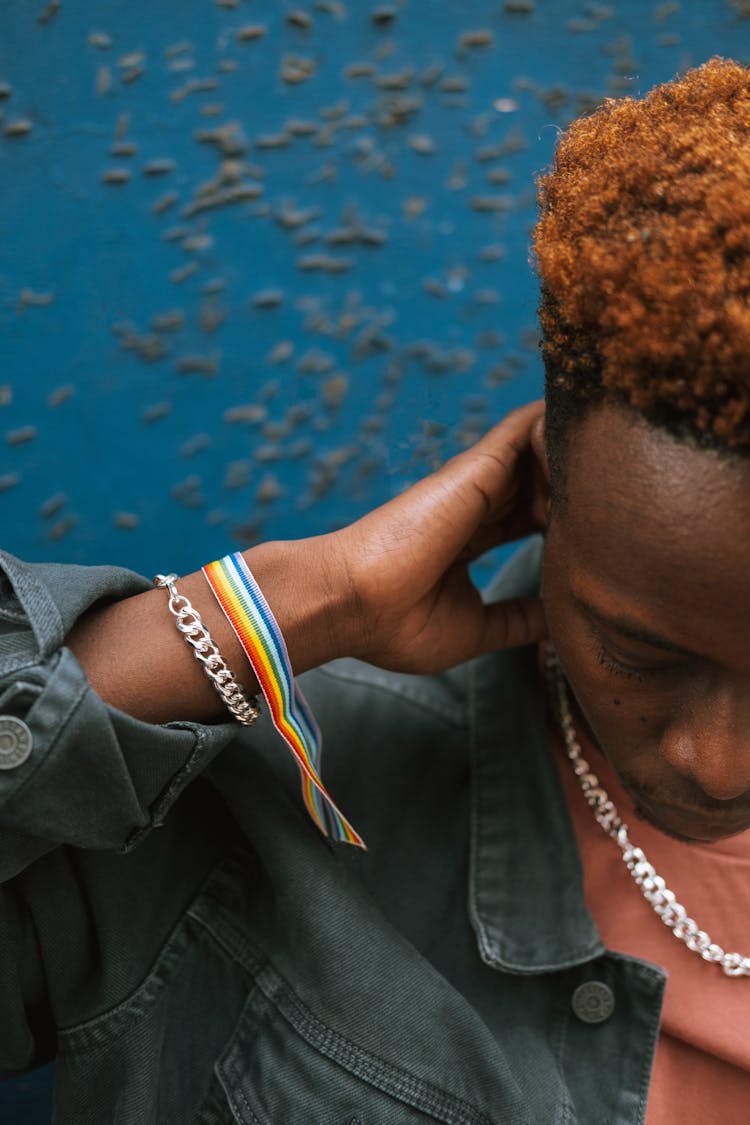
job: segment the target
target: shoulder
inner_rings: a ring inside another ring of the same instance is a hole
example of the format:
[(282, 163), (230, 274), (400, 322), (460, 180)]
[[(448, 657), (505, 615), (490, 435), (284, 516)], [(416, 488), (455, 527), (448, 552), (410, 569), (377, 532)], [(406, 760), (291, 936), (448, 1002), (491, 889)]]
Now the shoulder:
[(466, 716), (466, 688), (467, 666), (460, 666), (440, 674), (420, 676), (390, 672), (353, 659), (342, 659), (334, 661), (300, 677), (300, 684), (316, 715), (322, 720), (327, 716), (337, 716), (340, 721), (352, 716), (367, 717), (368, 725), (375, 724), (385, 716), (392, 725), (395, 716), (409, 714), (416, 723), (422, 716), (434, 724), (437, 720), (454, 726), (463, 726)]

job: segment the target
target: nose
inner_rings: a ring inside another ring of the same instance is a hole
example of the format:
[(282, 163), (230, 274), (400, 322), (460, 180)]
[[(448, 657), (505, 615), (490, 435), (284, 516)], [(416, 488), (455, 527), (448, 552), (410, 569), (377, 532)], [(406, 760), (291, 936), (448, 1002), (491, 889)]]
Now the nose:
[(709, 797), (723, 801), (735, 800), (750, 790), (750, 695), (745, 684), (744, 691), (728, 688), (709, 691), (679, 711), (662, 737), (661, 750), (664, 758), (677, 772), (691, 780)]

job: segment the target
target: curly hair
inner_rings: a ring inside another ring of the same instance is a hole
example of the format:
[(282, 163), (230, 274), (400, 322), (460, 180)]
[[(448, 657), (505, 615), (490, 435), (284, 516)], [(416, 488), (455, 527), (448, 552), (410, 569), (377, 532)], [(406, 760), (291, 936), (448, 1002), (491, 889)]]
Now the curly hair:
[(750, 67), (716, 57), (674, 80), (655, 87), (643, 98), (606, 99), (592, 115), (574, 121), (559, 140), (552, 168), (537, 179), (539, 216), (534, 232), (534, 251), (541, 283), (540, 317), (547, 403), (547, 440), (553, 479), (561, 473), (564, 444), (571, 427), (596, 401), (620, 401), (681, 439), (732, 454), (750, 455)]

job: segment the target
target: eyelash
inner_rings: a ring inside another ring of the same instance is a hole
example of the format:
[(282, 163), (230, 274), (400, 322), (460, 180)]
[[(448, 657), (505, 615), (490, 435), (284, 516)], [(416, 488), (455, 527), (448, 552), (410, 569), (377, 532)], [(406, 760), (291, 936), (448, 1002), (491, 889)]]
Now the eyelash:
[(641, 682), (649, 672), (657, 671), (654, 669), (640, 669), (620, 663), (605, 649), (601, 641), (597, 638), (596, 645), (597, 658), (600, 664), (608, 671)]
[(680, 664), (676, 662), (670, 664), (646, 666), (635, 666), (622, 663), (607, 650), (599, 636), (595, 635), (596, 652), (599, 663), (609, 672), (642, 683), (647, 677), (666, 676), (679, 670)]

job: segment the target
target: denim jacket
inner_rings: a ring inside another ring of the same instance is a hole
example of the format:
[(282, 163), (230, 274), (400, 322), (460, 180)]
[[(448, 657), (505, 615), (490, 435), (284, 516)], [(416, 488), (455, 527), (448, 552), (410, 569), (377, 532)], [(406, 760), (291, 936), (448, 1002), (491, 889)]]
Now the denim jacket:
[[(543, 693), (533, 648), (492, 654), (435, 677), (396, 676), (347, 659), (304, 675), (301, 684), (324, 733), (323, 775), (337, 803), (367, 840), (367, 853), (326, 842), (304, 811), (295, 767), (266, 716), (249, 732), (232, 724), (142, 723), (101, 703), (63, 640), (75, 620), (93, 601), (125, 597), (148, 587), (146, 580), (119, 568), (24, 564), (2, 553), (0, 589), (0, 715), (24, 721), (33, 739), (24, 759), (0, 771), (0, 1078), (55, 1058), (54, 1119), (60, 1125), (414, 1125), (435, 1121), (450, 1125), (635, 1125), (643, 1120), (664, 984), (662, 969), (605, 949), (583, 900), (580, 858), (554, 763), (545, 741)], [(539, 582), (539, 544), (533, 541), (507, 565), (491, 592), (493, 598), (534, 591)]]

